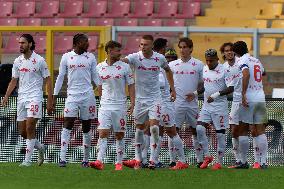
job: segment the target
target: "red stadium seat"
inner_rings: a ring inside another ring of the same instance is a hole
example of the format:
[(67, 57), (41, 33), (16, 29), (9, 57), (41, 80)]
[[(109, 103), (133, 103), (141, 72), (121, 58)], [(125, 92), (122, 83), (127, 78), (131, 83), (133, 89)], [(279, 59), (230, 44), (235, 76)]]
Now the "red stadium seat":
[(73, 48), (73, 36), (55, 36), (54, 41), (54, 52), (58, 54), (60, 53), (62, 53), (60, 54), (65, 53), (72, 50)]
[(4, 17), (11, 16), (13, 8), (13, 2), (2, 2), (0, 5), (0, 17)]
[(198, 15), (200, 15), (201, 10), (201, 6), (199, 2), (193, 2), (195, 3), (187, 2), (183, 2), (182, 5), (182, 12), (176, 15), (176, 18), (193, 18)]
[(107, 1), (90, 1), (89, 4), (88, 8), (88, 12), (82, 14), (82, 17), (101, 17), (105, 15), (107, 11)]
[(154, 14), (153, 17), (156, 18), (169, 18), (175, 16), (177, 14), (178, 6), (178, 2), (174, 1), (166, 1), (164, 2), (160, 2), (159, 5), (158, 13)]
[(55, 1), (42, 1), (41, 4), (41, 8), (39, 12), (35, 14), (35, 17), (51, 17), (56, 16), (59, 12), (59, 1), (53, 0)]
[(25, 26), (41, 26), (41, 19), (39, 18), (26, 18), (24, 19), (23, 20), (22, 25)]
[(20, 18), (33, 16), (35, 12), (35, 1), (23, 1), (25, 2), (21, 2), (17, 3), (16, 10), (17, 11), (13, 14), (11, 15), (14, 17)]
[(139, 1), (137, 2), (136, 0), (135, 4), (134, 13), (130, 14), (129, 17), (138, 18), (144, 18), (152, 15), (153, 14), (154, 6), (154, 2), (152, 1)]
[(64, 4), (64, 8), (63, 12), (59, 13), (59, 17), (76, 17), (81, 15), (83, 11), (83, 1), (69, 0), (71, 1), (66, 1)]
[(98, 46), (98, 36), (89, 36), (88, 41), (89, 39), (89, 51), (93, 52), (97, 50)]
[(12, 36), (9, 36), (9, 38), (5, 47), (6, 48), (3, 48), (4, 53), (19, 53), (19, 36), (14, 35), (10, 35)]
[(107, 18), (105, 19), (96, 19), (95, 24), (97, 26), (110, 26), (114, 25), (114, 19)]
[(121, 26), (138, 26), (138, 19), (123, 19), (125, 20), (121, 20), (118, 25)]
[(63, 18), (47, 18), (49, 19), (45, 19), (45, 21), (44, 25), (49, 26), (64, 26), (65, 22), (65, 19)]
[(180, 27), (184, 27), (185, 25), (185, 20), (183, 19), (176, 19), (172, 20), (169, 20), (165, 21), (164, 26), (169, 26)]
[(0, 21), (0, 25), (3, 26), (17, 26), (17, 18), (1, 18)]
[(89, 18), (74, 18), (76, 19), (71, 19), (70, 24), (72, 26), (89, 26), (90, 20)]
[[(128, 54), (139, 51), (139, 46), (141, 37), (139, 36), (133, 36), (125, 38), (127, 39), (125, 44), (123, 45), (124, 47), (122, 51), (122, 54)], [(120, 40), (123, 41), (122, 37)]]
[(38, 53), (42, 54), (45, 53), (46, 49), (46, 37), (44, 36), (35, 36), (34, 38), (36, 49), (35, 47), (35, 52)]
[(144, 20), (142, 27), (143, 26), (162, 26), (162, 20), (160, 19), (151, 19), (149, 20)]
[(105, 16), (105, 17), (109, 17), (114, 18), (127, 16), (129, 14), (130, 8), (130, 2), (128, 1), (113, 1), (112, 4), (111, 10), (109, 11), (108, 12)]

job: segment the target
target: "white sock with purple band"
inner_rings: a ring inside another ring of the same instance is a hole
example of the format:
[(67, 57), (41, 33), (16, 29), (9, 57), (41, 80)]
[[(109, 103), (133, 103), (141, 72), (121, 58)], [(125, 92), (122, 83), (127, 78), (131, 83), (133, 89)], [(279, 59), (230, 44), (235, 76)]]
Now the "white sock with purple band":
[(239, 153), (239, 142), (238, 138), (232, 138), (233, 153), (235, 157), (236, 161), (236, 162), (240, 162)]
[(260, 159), (260, 164), (263, 165), (263, 164), (267, 164), (267, 159), (268, 147), (268, 143), (267, 138), (265, 134), (264, 134), (257, 136), (256, 139), (259, 149)]
[(256, 137), (253, 137), (253, 144), (254, 158), (254, 162), (256, 162), (260, 163), (260, 154), (258, 145)]
[(150, 136), (145, 134), (144, 137), (144, 143), (142, 153), (142, 160), (143, 158), (142, 162), (145, 164), (147, 163), (148, 149), (149, 151), (150, 143)]
[(83, 133), (83, 162), (87, 162), (89, 161), (90, 151), (92, 137), (91, 136), (91, 131), (87, 132), (89, 133)]
[(197, 136), (193, 135), (192, 136), (193, 144), (196, 154), (197, 163), (203, 162), (203, 151), (197, 139)]
[(97, 148), (98, 146), (98, 151), (97, 160), (101, 161), (102, 162), (103, 162), (103, 158), (104, 159), (107, 148), (107, 138), (99, 138)]
[(116, 140), (116, 149), (117, 159), (116, 163), (122, 164), (123, 157), (124, 153), (124, 141), (123, 139), (121, 140)]
[(31, 162), (31, 158), (34, 150), (36, 139), (26, 139), (26, 145), (27, 145), (26, 149), (25, 160), (23, 161), (27, 162)]
[(205, 127), (201, 125), (197, 125), (196, 129), (197, 133), (197, 138), (199, 142), (201, 148), (202, 148), (204, 155), (204, 156), (208, 157), (206, 156), (210, 156), (210, 155), (208, 147), (208, 139), (206, 133), (206, 129)]
[(222, 133), (217, 133), (217, 150), (218, 162), (221, 164), (223, 164), (223, 158), (225, 153), (226, 143), (226, 135)]
[(142, 161), (142, 149), (144, 141), (144, 131), (140, 129), (136, 128), (135, 137), (135, 160), (140, 161)]
[(150, 138), (151, 156), (150, 161), (153, 161), (155, 164), (158, 163), (157, 160), (159, 155), (158, 152), (157, 147), (159, 140), (159, 127), (156, 125), (152, 126), (150, 126), (150, 131), (151, 135)]
[(249, 141), (248, 136), (239, 136), (239, 146), (241, 161), (243, 164), (247, 162), (247, 155), (249, 148)]
[(168, 148), (169, 152), (170, 162), (175, 162), (176, 160), (176, 153), (175, 146), (174, 146), (172, 138), (171, 139), (168, 135)]
[(64, 128), (63, 129), (61, 133), (61, 143), (60, 158), (61, 161), (66, 161), (66, 156), (68, 145), (70, 140), (70, 136), (71, 130)]
[(179, 162), (180, 161), (184, 163), (186, 162), (185, 157), (183, 146), (182, 140), (178, 134), (176, 135), (172, 138), (172, 140), (176, 150), (176, 152), (179, 158)]
[(42, 149), (44, 145), (40, 143), (36, 138), (35, 140), (35, 147), (34, 148), (38, 150)]

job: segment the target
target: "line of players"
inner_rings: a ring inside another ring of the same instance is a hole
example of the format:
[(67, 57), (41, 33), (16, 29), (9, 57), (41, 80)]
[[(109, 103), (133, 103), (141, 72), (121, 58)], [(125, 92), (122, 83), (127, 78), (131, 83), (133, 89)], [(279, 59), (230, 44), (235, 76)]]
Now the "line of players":
[[(117, 155), (115, 170), (122, 170), (124, 165), (137, 169), (144, 167), (153, 168), (162, 166), (158, 159), (162, 133), (164, 128), (168, 136), (168, 142), (171, 161), (170, 165), (171, 169), (187, 169), (182, 141), (178, 134), (179, 129), (185, 123), (190, 126), (193, 136), (193, 142), (199, 168), (204, 169), (214, 160), (208, 149), (208, 139), (205, 131), (212, 123), (216, 131), (218, 144), (217, 149), (218, 157), (211, 169), (221, 169), (226, 145), (225, 140), (225, 133), (230, 121), (233, 136), (232, 140), (236, 163), (232, 168), (248, 168), (247, 153), (249, 148), (248, 133), (250, 127), (253, 139), (255, 162), (252, 168), (267, 168), (267, 139), (265, 135), (266, 111), (262, 81), (263, 67), (259, 60), (249, 55), (245, 42), (224, 43), (220, 49), (226, 63), (220, 64), (216, 49), (208, 49), (205, 53), (206, 65), (191, 56), (193, 49), (193, 42), (188, 38), (180, 38), (178, 45), (180, 50), (181, 58), (168, 63), (164, 55), (167, 41), (163, 39), (154, 40), (151, 35), (146, 35), (141, 38), (139, 52), (131, 54), (121, 59), (121, 44), (111, 40), (104, 46), (108, 58), (98, 65), (93, 54), (88, 52), (88, 37), (84, 34), (76, 34), (73, 39), (74, 50), (64, 54), (60, 62), (59, 73), (55, 84), (53, 100), (50, 78), (46, 63), (43, 58), (34, 52), (35, 44), (32, 36), (24, 33), (20, 38), (19, 44), (22, 55), (15, 60), (13, 67), (13, 75), (2, 103), (4, 107), (19, 78), (19, 93), (17, 107), (17, 119), (21, 136), (26, 140), (27, 145), (25, 159), (20, 166), (31, 166), (31, 156), (35, 148), (39, 150), (38, 164), (43, 165), (45, 146), (35, 138), (35, 129), (37, 121), (41, 118), (43, 95), (42, 88), (44, 78), (48, 89), (47, 112), (51, 114), (56, 104), (56, 98), (61, 88), (66, 73), (68, 78), (68, 86), (64, 112), (64, 127), (61, 133), (60, 167), (67, 167), (66, 154), (72, 128), (79, 111), (82, 122), (83, 140), (83, 156), (82, 167), (90, 166), (100, 170), (104, 168), (103, 159), (105, 155), (110, 128), (114, 131), (116, 140), (116, 151)], [(135, 159), (122, 162), (124, 150), (124, 144), (123, 139), (126, 125), (127, 109), (125, 87), (127, 86), (129, 92), (130, 100), (129, 114), (134, 113), (136, 127), (135, 138)], [(91, 143), (91, 120), (97, 116), (96, 103), (93, 90), (94, 84), (98, 87), (99, 94), (101, 98), (98, 113), (98, 124), (99, 135), (97, 161), (89, 163), (89, 151)], [(229, 121), (227, 95), (233, 92), (233, 102)], [(197, 102), (197, 97), (204, 93), (204, 102), (200, 113)], [(147, 165), (147, 154), (150, 142), (151, 156)], [(176, 153), (179, 159), (175, 163)]]

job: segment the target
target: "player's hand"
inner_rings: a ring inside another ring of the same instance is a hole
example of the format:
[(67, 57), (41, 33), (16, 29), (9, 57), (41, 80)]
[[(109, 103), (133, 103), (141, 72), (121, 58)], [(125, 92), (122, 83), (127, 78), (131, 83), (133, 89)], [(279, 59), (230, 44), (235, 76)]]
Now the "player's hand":
[(186, 95), (186, 100), (190, 102), (195, 99), (196, 95), (194, 93), (190, 93)]
[(245, 107), (249, 107), (247, 100), (246, 95), (242, 95), (242, 105)]
[(5, 107), (8, 101), (8, 97), (5, 96), (2, 101), (1, 104), (4, 108)]
[(208, 103), (212, 103), (214, 100), (210, 95), (207, 100)]
[(171, 92), (171, 100), (173, 103), (176, 99), (176, 92), (177, 91), (173, 90)]
[(51, 115), (54, 109), (53, 103), (53, 99), (52, 98), (48, 98), (47, 101), (47, 111), (48, 115)]
[(134, 104), (131, 104), (128, 109), (128, 115), (132, 115), (132, 114), (134, 110)]

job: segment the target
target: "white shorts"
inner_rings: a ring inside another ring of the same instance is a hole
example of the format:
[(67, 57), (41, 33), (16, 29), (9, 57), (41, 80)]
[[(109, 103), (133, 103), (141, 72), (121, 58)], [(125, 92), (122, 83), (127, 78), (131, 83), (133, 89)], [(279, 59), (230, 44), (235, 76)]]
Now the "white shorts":
[(210, 124), (210, 123), (214, 122), (213, 123), (215, 130), (227, 129), (229, 126), (229, 116), (227, 112), (217, 112), (211, 113), (206, 110), (202, 109), (199, 116), (198, 121), (199, 121)]
[(127, 118), (127, 110), (126, 108), (122, 108), (117, 110), (110, 110), (99, 108), (98, 115), (98, 128), (96, 129), (110, 129), (112, 128), (114, 132), (125, 132), (126, 128)]
[(40, 101), (25, 101), (21, 100), (23, 101), (18, 101), (17, 106), (17, 121), (22, 121), (27, 120), (28, 116), (29, 117), (40, 119), (42, 118), (42, 102)]
[(156, 120), (160, 120), (161, 111), (160, 100), (159, 98), (157, 101), (136, 101), (134, 111), (135, 123), (138, 124), (144, 124), (146, 120), (152, 119)]
[(161, 112), (160, 121), (160, 125), (166, 127), (171, 127), (175, 125), (175, 111), (173, 102), (162, 102), (161, 105)]
[(249, 102), (249, 107), (240, 106), (240, 120), (245, 123), (252, 124), (260, 124), (267, 123), (267, 116), (266, 103), (264, 102)]
[(231, 111), (229, 117), (229, 122), (230, 126), (231, 124), (235, 125), (239, 125), (240, 118), (239, 113), (240, 115), (240, 109), (241, 103), (239, 102), (232, 102)]
[(68, 96), (65, 102), (64, 117), (77, 117), (79, 112), (79, 114), (81, 119), (84, 120), (88, 120), (97, 118), (96, 98), (95, 97), (94, 93), (93, 92), (88, 94), (78, 96), (74, 95), (68, 95)]
[(177, 106), (176, 104), (175, 109), (176, 116), (175, 114), (176, 122), (176, 126), (177, 128), (181, 128), (184, 123), (188, 125), (193, 128), (196, 128), (198, 116), (199, 111), (198, 107), (194, 108), (188, 106), (188, 107)]

